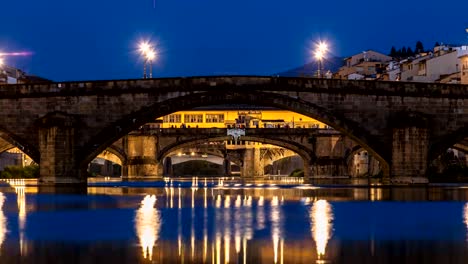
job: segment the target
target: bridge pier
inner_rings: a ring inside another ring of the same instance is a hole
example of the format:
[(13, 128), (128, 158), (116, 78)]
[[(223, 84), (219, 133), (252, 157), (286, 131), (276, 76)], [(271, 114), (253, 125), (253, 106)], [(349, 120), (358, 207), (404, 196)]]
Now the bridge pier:
[(255, 178), (262, 177), (264, 176), (264, 172), (263, 163), (261, 160), (260, 149), (258, 148), (252, 147), (254, 148), (246, 148), (244, 151), (242, 158), (241, 177), (248, 178)]
[(174, 175), (172, 164), (172, 159), (171, 157), (168, 157), (164, 158), (164, 163), (163, 161), (164, 166), (163, 175), (166, 177), (173, 177)]
[(310, 163), (308, 170), (308, 178), (325, 178), (341, 176), (348, 176), (348, 170), (343, 158), (327, 157), (319, 157)]
[[(317, 178), (328, 178), (340, 176), (348, 176), (348, 169), (344, 158), (345, 156), (345, 148), (342, 135), (328, 135), (324, 134), (311, 137), (309, 141), (312, 145), (313, 153), (310, 154), (312, 158), (309, 162), (308, 169), (304, 176), (306, 182), (311, 182), (312, 179)], [(304, 164), (304, 168), (308, 165)]]
[(231, 174), (231, 164), (230, 160), (229, 160), (226, 158), (224, 158), (223, 163), (223, 171), (224, 175), (222, 176), (230, 176)]
[(426, 175), (428, 164), (429, 136), (429, 131), (427, 128), (416, 126), (411, 126), (407, 127), (393, 128), (392, 160), (391, 163), (391, 183), (427, 183), (428, 181)]
[(38, 120), (37, 124), (39, 128), (38, 132), (39, 136), (40, 166), (40, 182), (44, 184), (72, 184), (74, 183), (85, 184), (87, 179), (84, 171), (80, 170), (76, 155), (75, 128), (75, 122), (72, 116), (61, 113), (52, 113)]
[(162, 178), (163, 172), (163, 165), (158, 162), (156, 158), (156, 139), (154, 136), (134, 135), (128, 135), (124, 138), (127, 155), (127, 160), (123, 167), (123, 178), (151, 177), (152, 178)]

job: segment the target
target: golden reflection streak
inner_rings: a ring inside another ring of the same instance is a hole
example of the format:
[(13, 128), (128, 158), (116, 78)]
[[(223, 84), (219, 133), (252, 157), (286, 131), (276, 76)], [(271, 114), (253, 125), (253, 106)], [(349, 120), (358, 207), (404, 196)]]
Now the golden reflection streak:
[(19, 213), (19, 217), (20, 247), (20, 252), (21, 256), (27, 254), (27, 250), (25, 241), (25, 237), (26, 215), (26, 204), (25, 189), (25, 185), (21, 186), (16, 186), (14, 187), (17, 194), (17, 201)]
[[(192, 205), (191, 210), (191, 259), (193, 262), (194, 257), (195, 247), (195, 225), (194, 221), (195, 217), (195, 191), (199, 188), (191, 187), (192, 194), (191, 199), (192, 199), (191, 204)], [(196, 184), (198, 184), (198, 180), (196, 177)]]
[(19, 233), (20, 255), (22, 256), (26, 254), (27, 252), (27, 245), (25, 242), (24, 236), (24, 231), (26, 223), (26, 202), (25, 191), (26, 187), (24, 179), (13, 179), (6, 181), (15, 189), (15, 193), (17, 194), (18, 216)]
[(221, 195), (218, 194), (216, 197), (215, 206), (217, 208), (221, 208)]
[(203, 247), (203, 263), (206, 263), (207, 252), (208, 240), (207, 234), (205, 230), (207, 229), (206, 225), (204, 228), (203, 243), (204, 244)]
[(280, 231), (281, 226), (280, 220), (281, 222), (280, 210), (279, 205), (279, 201), (277, 196), (272, 197), (271, 206), (271, 216), (270, 214), (272, 229), (272, 236), (274, 255), (274, 263), (277, 263), (278, 257), (278, 250), (279, 240), (281, 236), (281, 232)]
[[(207, 189), (208, 188), (204, 187), (204, 213), (203, 232), (203, 263), (206, 263), (207, 253), (208, 242), (208, 238), (207, 231), (208, 233), (207, 218), (208, 218), (207, 213)], [(205, 186), (206, 184), (206, 177), (205, 179)]]
[[(264, 203), (264, 199), (263, 195), (261, 196), (260, 197), (258, 202), (257, 213), (257, 229), (260, 230), (265, 228), (265, 220)], [(276, 203), (278, 202), (278, 198), (276, 196)], [(274, 197), (273, 199), (275, 199)], [(273, 201), (272, 202), (273, 204)]]
[(314, 202), (311, 209), (310, 215), (312, 223), (312, 230), (311, 228), (313, 238), (316, 244), (316, 247), (318, 258), (319, 259), (325, 255), (327, 245), (328, 241), (331, 237), (332, 233), (332, 227), (333, 214), (331, 204), (324, 200), (319, 200)]
[(179, 187), (178, 190), (178, 209), (181, 209), (182, 208), (181, 195), (182, 197), (181, 192), (181, 187)]
[(246, 264), (247, 262), (246, 263), (247, 256), (246, 251), (247, 253), (246, 247), (247, 249), (247, 240), (245, 237), (243, 240), (243, 263)]
[(142, 250), (143, 257), (146, 259), (152, 260), (153, 247), (158, 239), (161, 226), (161, 217), (159, 212), (154, 206), (156, 202), (156, 195), (146, 195), (142, 201), (140, 207), (136, 213), (136, 220), (135, 220), (137, 236), (138, 236)]
[(234, 231), (235, 247), (236, 253), (239, 254), (241, 249), (241, 215), (240, 208), (242, 204), (242, 199), (240, 195), (237, 195), (237, 197), (235, 201), (234, 226)]
[(280, 244), (280, 248), (281, 246), (280, 251), (281, 252), (280, 259), (280, 263), (283, 264), (284, 262), (284, 239), (281, 239)]
[(224, 263), (229, 263), (230, 261), (230, 235), (227, 231), (224, 235), (224, 245), (225, 249), (224, 254), (224, 259), (225, 259)]
[(216, 234), (216, 263), (219, 264), (221, 263), (221, 236), (220, 234)]
[(230, 232), (231, 234), (230, 227), (230, 209), (231, 199), (230, 195), (226, 195), (225, 197), (224, 208), (223, 218), (224, 226), (224, 263), (229, 263), (230, 259)]
[(171, 185), (170, 190), (170, 208), (173, 208), (173, 195), (174, 189)]

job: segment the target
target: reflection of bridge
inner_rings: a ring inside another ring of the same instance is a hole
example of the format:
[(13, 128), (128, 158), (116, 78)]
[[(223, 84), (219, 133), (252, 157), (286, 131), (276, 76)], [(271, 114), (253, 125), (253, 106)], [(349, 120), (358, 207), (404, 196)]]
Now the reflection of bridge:
[[(203, 147), (212, 154), (224, 158), (224, 171), (227, 175), (230, 173), (229, 164), (233, 162), (241, 167), (241, 176), (248, 177), (254, 177), (263, 176), (264, 166), (268, 164), (266, 147), (261, 148), (253, 144), (246, 144), (236, 145), (236, 143), (257, 142), (264, 144), (269, 144), (284, 148), (296, 153), (303, 159), (305, 166), (305, 176), (330, 176), (347, 175), (349, 158), (353, 151), (361, 148), (352, 141), (335, 130), (310, 128), (270, 128), (260, 129), (252, 128), (239, 130), (218, 128), (210, 129), (194, 128), (151, 129), (145, 126), (141, 129), (133, 132), (118, 141), (99, 156), (111, 160), (116, 160), (110, 157), (111, 153), (120, 160), (119, 164), (123, 164), (123, 177), (142, 176), (155, 176), (164, 174), (161, 170), (165, 170), (164, 175), (171, 175), (171, 156), (183, 149), (198, 147)], [(235, 132), (241, 132), (242, 136), (238, 138), (231, 136)], [(222, 142), (222, 148), (209, 143)]]
[(429, 162), (446, 150), (467, 136), (468, 120), (468, 86), (444, 84), (335, 80), (301, 78), (248, 77), (209, 77), (83, 82), (0, 86), (0, 105), (2, 109), (0, 116), (0, 137), (18, 147), (40, 164), (41, 181), (59, 183), (84, 182), (87, 164), (115, 141), (144, 124), (164, 115), (201, 106), (237, 103), (275, 107), (292, 111), (314, 118), (337, 129), (371, 152), (381, 163), (388, 176), (424, 177)]

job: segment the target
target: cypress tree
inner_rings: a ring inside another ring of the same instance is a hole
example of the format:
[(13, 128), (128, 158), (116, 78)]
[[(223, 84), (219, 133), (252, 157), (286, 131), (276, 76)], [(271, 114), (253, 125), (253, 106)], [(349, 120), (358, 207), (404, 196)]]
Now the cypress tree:
[(391, 49), (389, 56), (394, 57), (394, 58), (397, 57), (397, 52), (394, 46), (392, 46)]
[(422, 43), (421, 41), (417, 41), (416, 44), (415, 48), (415, 52), (416, 54), (424, 52), (424, 48)]

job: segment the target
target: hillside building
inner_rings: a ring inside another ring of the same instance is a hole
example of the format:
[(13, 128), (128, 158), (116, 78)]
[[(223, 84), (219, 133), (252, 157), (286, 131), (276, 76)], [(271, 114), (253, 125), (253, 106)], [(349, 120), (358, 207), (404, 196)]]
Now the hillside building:
[(385, 71), (387, 65), (392, 59), (392, 57), (386, 55), (372, 50), (368, 50), (358, 54), (345, 58), (345, 65), (339, 69), (339, 70), (335, 75), (335, 77), (340, 79), (361, 80), (371, 80), (380, 79)]

